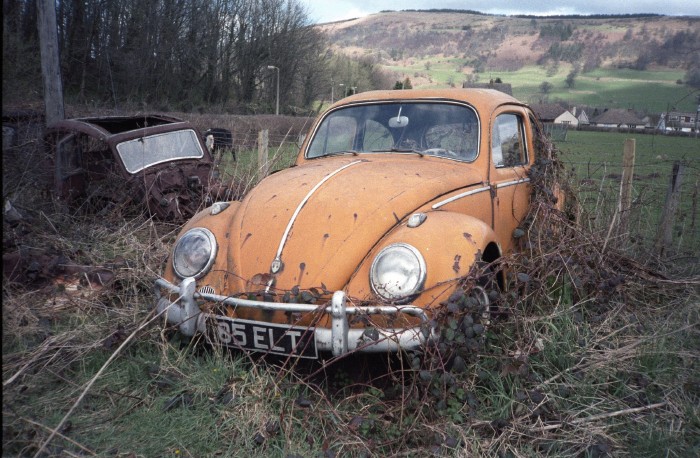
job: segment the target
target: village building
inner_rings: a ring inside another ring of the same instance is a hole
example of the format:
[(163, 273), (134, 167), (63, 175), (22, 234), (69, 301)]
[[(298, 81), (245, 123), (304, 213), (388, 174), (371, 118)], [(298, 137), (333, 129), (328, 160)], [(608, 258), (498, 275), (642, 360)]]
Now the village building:
[(660, 130), (678, 130), (687, 132), (691, 132), (698, 127), (698, 115), (700, 112), (700, 105), (698, 108), (698, 112), (689, 112), (671, 111), (667, 113), (662, 113), (661, 118), (659, 122)]
[(530, 106), (543, 124), (544, 123), (561, 124), (576, 128), (579, 124), (586, 125), (590, 123), (587, 115), (583, 109), (577, 116), (577, 108), (574, 107), (569, 110), (559, 105), (553, 104), (535, 104)]
[(637, 129), (641, 130), (649, 126), (649, 121), (644, 120), (635, 114), (632, 110), (626, 109), (608, 109), (591, 120), (591, 124), (601, 128), (620, 129)]

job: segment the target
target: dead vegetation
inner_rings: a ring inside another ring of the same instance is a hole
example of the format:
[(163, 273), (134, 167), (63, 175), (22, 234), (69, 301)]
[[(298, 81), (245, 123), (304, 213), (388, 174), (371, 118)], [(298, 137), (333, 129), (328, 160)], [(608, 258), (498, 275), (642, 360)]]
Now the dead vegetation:
[[(457, 295), (445, 304), (440, 341), (423, 352), (376, 360), (352, 356), (309, 366), (288, 361), (263, 362), (258, 356), (225, 353), (174, 337), (152, 323), (152, 282), (164, 264), (177, 227), (152, 220), (143, 215), (98, 220), (56, 212), (51, 202), (26, 184), (32, 171), (2, 181), (4, 198), (10, 198), (21, 219), (3, 219), (3, 261), (16, 250), (42, 254), (33, 265), (23, 265), (20, 277), (3, 276), (3, 452), (15, 456), (169, 455), (186, 456), (410, 456), (694, 456), (700, 451), (700, 379), (698, 374), (700, 295), (698, 278), (679, 278), (670, 270), (643, 265), (606, 240), (606, 234), (584, 230), (571, 216), (587, 217), (574, 208), (558, 211), (553, 191), (565, 173), (554, 159), (535, 166), (532, 178), (536, 197), (520, 237), (520, 254), (502, 259), (497, 267), (507, 269), (511, 288), (492, 297), (496, 304), (485, 326), (479, 305)], [(476, 271), (463, 280), (468, 287), (485, 274)]]

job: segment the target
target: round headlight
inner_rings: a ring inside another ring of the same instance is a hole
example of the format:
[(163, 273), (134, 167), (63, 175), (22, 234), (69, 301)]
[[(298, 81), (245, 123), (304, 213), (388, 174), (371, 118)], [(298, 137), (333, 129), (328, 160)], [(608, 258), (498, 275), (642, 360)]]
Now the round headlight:
[(373, 261), (370, 272), (370, 281), (373, 291), (382, 298), (394, 302), (400, 302), (409, 300), (422, 289), (426, 275), (426, 266), (423, 258), (417, 249), (410, 245), (402, 243), (397, 243), (384, 248)]
[(194, 228), (185, 233), (178, 241), (173, 251), (172, 263), (175, 273), (182, 278), (191, 277), (198, 278), (205, 274), (211, 267), (215, 259), (217, 248), (216, 240), (212, 232), (204, 228)]

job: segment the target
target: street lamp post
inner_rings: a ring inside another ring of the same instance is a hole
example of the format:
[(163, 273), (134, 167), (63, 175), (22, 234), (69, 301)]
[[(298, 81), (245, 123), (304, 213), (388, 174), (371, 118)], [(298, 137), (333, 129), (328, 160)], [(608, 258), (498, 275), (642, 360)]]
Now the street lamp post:
[(352, 94), (350, 95), (355, 95), (356, 93), (357, 88), (356, 86), (352, 86), (350, 89), (352, 90)]
[(274, 70), (273, 69), (277, 71), (276, 90), (276, 109), (275, 114), (279, 116), (279, 81), (280, 77), (279, 68), (275, 66), (271, 65), (267, 65), (267, 69), (272, 70)]
[[(339, 83), (339, 87), (341, 88), (344, 88), (344, 86), (346, 86), (342, 83)], [(344, 89), (343, 90), (343, 97), (345, 97), (345, 94)]]

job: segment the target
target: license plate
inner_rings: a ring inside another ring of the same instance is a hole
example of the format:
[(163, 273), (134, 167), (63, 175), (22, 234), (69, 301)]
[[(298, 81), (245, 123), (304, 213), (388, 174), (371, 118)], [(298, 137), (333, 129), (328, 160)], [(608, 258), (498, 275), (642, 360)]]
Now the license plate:
[(238, 348), (281, 355), (288, 355), (303, 358), (317, 359), (318, 355), (314, 335), (314, 328), (284, 325), (218, 316), (211, 316), (215, 321), (216, 325), (214, 338), (217, 343), (227, 347)]

